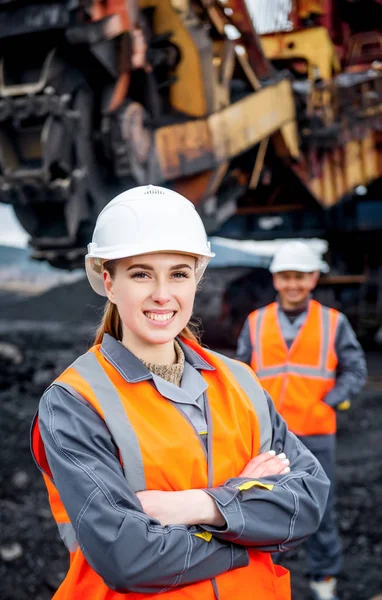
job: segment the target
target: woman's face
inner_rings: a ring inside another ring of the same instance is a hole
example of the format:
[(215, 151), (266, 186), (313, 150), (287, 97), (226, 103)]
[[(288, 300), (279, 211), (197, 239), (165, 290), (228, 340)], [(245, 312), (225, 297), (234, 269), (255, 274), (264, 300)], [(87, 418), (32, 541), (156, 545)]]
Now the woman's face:
[(113, 279), (106, 270), (104, 276), (105, 290), (110, 301), (116, 304), (123, 326), (123, 338), (129, 341), (131, 349), (149, 345), (165, 344), (172, 341), (179, 334), (189, 321), (192, 313), (196, 289), (196, 280), (195, 276), (196, 258), (188, 255), (165, 253), (153, 253), (122, 259), (117, 262)]

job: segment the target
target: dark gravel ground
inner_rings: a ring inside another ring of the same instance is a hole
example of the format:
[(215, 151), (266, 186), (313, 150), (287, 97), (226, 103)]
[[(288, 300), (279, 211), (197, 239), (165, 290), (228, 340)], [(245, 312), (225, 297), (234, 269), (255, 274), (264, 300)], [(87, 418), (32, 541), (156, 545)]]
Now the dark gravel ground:
[[(0, 472), (0, 600), (49, 600), (67, 569), (67, 557), (49, 510), (43, 481), (34, 464), (29, 451), (29, 428), (42, 391), (71, 361), (88, 347), (91, 337), (88, 329), (79, 330), (77, 326), (47, 324), (38, 331), (34, 328), (17, 327), (15, 323), (8, 327), (4, 323), (0, 332), (0, 394), (2, 434), (0, 438), (1, 463)], [(367, 600), (382, 590), (382, 405), (381, 353), (373, 352), (368, 355), (371, 378), (367, 387), (349, 413), (340, 415), (338, 443), (338, 509), (340, 526), (345, 549), (345, 567), (339, 588), (341, 600)], [(303, 552), (299, 550), (284, 559), (284, 563), (293, 571), (293, 600), (309, 599), (309, 594), (302, 574)]]

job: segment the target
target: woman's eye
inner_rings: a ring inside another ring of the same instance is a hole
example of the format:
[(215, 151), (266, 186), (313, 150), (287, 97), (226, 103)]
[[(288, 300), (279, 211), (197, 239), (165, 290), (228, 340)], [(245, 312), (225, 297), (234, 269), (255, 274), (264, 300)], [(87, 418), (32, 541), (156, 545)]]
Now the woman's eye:
[(178, 272), (173, 273), (173, 276), (176, 278), (189, 278), (189, 273), (182, 271)]
[(148, 274), (144, 272), (136, 272), (131, 275), (132, 278), (141, 279), (148, 277)]

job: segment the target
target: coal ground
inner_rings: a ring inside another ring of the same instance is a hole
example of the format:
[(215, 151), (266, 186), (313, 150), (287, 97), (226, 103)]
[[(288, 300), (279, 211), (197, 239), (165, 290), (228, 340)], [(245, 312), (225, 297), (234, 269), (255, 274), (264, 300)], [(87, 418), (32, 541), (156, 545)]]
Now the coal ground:
[[(49, 297), (41, 302), (33, 299), (28, 302), (4, 302), (0, 308), (0, 404), (1, 408), (0, 467), (0, 600), (49, 600), (65, 574), (68, 564), (66, 551), (61, 542), (50, 513), (43, 481), (31, 457), (29, 449), (29, 427), (43, 390), (59, 373), (90, 345), (97, 304), (90, 295), (80, 309), (72, 288), (58, 295), (51, 291)], [(338, 454), (338, 515), (345, 552), (345, 567), (339, 583), (340, 600), (368, 600), (382, 591), (382, 372), (382, 352), (374, 350), (368, 353), (369, 379), (367, 387), (353, 403), (351, 411), (339, 415)], [(292, 570), (293, 600), (307, 600), (309, 596), (307, 585), (302, 573), (303, 551), (299, 549), (285, 556), (283, 563)], [(63, 315), (60, 321), (47, 318), (56, 311)], [(65, 313), (59, 304), (59, 300), (66, 304)], [(87, 320), (88, 314), (92, 314), (92, 319)]]

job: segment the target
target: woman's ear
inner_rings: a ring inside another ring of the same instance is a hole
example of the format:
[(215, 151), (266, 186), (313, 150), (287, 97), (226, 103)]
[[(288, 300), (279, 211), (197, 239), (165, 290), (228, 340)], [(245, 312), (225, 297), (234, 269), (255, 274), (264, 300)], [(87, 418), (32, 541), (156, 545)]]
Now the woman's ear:
[(110, 302), (115, 303), (114, 296), (113, 284), (113, 280), (110, 274), (107, 270), (104, 270), (102, 274), (103, 275), (103, 279), (106, 295)]

